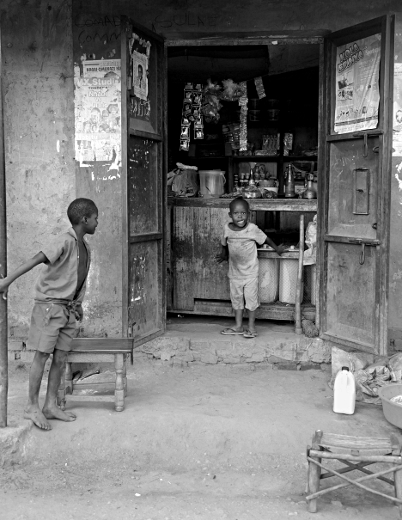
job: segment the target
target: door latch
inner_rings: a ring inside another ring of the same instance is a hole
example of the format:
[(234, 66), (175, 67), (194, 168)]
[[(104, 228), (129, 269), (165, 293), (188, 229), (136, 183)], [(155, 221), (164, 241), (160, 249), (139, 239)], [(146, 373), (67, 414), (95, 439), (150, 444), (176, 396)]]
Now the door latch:
[(354, 244), (360, 245), (362, 246), (361, 251), (359, 257), (359, 264), (362, 265), (365, 263), (365, 247), (368, 246), (376, 246), (380, 245), (380, 241), (378, 240), (372, 240), (364, 239), (356, 238), (358, 239), (350, 238), (348, 240), (349, 243)]

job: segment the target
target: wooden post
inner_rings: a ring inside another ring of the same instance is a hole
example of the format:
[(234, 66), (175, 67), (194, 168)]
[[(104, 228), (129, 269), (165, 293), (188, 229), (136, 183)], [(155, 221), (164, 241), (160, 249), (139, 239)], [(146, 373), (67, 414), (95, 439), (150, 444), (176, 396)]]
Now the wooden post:
[[(1, 46), (1, 33), (0, 35), (0, 278), (5, 277), (7, 273), (7, 243), (6, 220), (6, 190), (5, 167), (4, 144), (4, 129), (3, 106), (3, 96), (1, 87), (2, 69)], [(7, 409), (8, 387), (8, 338), (7, 315), (7, 300), (0, 296), (0, 427), (7, 427)]]
[(303, 269), (304, 247), (304, 216), (303, 213), (300, 217), (300, 226), (299, 249), (299, 258), (297, 280), (296, 290), (295, 307), (295, 330), (296, 334), (302, 334), (301, 319), (301, 305), (303, 297)]

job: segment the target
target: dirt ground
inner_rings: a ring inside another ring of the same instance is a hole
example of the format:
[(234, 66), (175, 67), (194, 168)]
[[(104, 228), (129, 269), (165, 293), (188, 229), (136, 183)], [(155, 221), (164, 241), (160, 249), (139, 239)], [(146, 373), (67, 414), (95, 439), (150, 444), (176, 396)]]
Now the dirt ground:
[[(2, 520), (136, 519), (141, 520), (243, 520), (282, 519), (294, 516), (301, 519), (330, 520), (351, 517), (359, 520), (398, 519), (398, 509), (390, 501), (348, 487), (326, 495), (318, 501), (318, 513), (308, 513), (305, 502), (306, 474), (306, 447), (316, 429), (338, 433), (367, 436), (387, 436), (396, 429), (386, 422), (380, 407), (358, 404), (354, 416), (337, 415), (331, 411), (332, 392), (328, 385), (331, 370), (275, 370), (267, 365), (230, 366), (226, 365), (193, 365), (187, 368), (172, 367), (168, 364), (144, 359), (129, 369), (129, 392), (124, 413), (116, 413), (110, 403), (70, 402), (68, 407), (79, 415), (74, 423), (52, 422), (53, 430), (49, 433), (32, 428), (26, 448), (26, 458), (22, 463), (2, 470), (0, 477), (0, 516)], [(10, 368), (9, 426), (20, 423), (27, 385), (28, 366), (13, 364)]]

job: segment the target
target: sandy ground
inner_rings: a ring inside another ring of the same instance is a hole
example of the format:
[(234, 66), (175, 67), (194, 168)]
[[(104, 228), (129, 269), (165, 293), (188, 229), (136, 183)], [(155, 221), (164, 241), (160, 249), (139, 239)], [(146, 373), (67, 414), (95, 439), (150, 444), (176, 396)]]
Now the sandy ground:
[[(52, 422), (53, 430), (49, 433), (32, 428), (25, 462), (5, 469), (0, 474), (0, 516), (2, 520), (136, 519), (141, 520), (238, 520), (285, 519), (293, 516), (301, 519), (330, 520), (351, 517), (359, 520), (398, 519), (398, 510), (390, 501), (350, 488), (328, 494), (319, 500), (317, 514), (308, 513), (305, 502), (306, 472), (306, 448), (315, 429), (352, 435), (387, 436), (396, 429), (386, 422), (381, 408), (370, 405), (358, 405), (354, 416), (337, 415), (331, 411), (332, 392), (327, 383), (330, 377), (330, 370), (287, 371), (273, 369), (269, 366), (194, 365), (188, 368), (169, 367), (165, 362), (138, 361), (129, 372), (129, 394), (124, 412), (116, 413), (110, 403), (69, 403), (69, 408), (79, 415), (74, 423)], [(9, 425), (20, 423), (27, 385), (27, 367), (14, 364), (10, 368)], [(377, 489), (387, 490), (387, 486), (379, 483)]]

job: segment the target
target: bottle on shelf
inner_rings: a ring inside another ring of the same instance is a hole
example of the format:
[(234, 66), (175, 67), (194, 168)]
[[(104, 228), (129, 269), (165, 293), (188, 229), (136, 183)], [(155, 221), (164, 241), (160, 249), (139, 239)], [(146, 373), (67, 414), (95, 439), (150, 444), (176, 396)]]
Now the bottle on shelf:
[(295, 196), (295, 184), (294, 177), (293, 166), (294, 165), (290, 164), (286, 167), (285, 178), (285, 198), (294, 198)]

